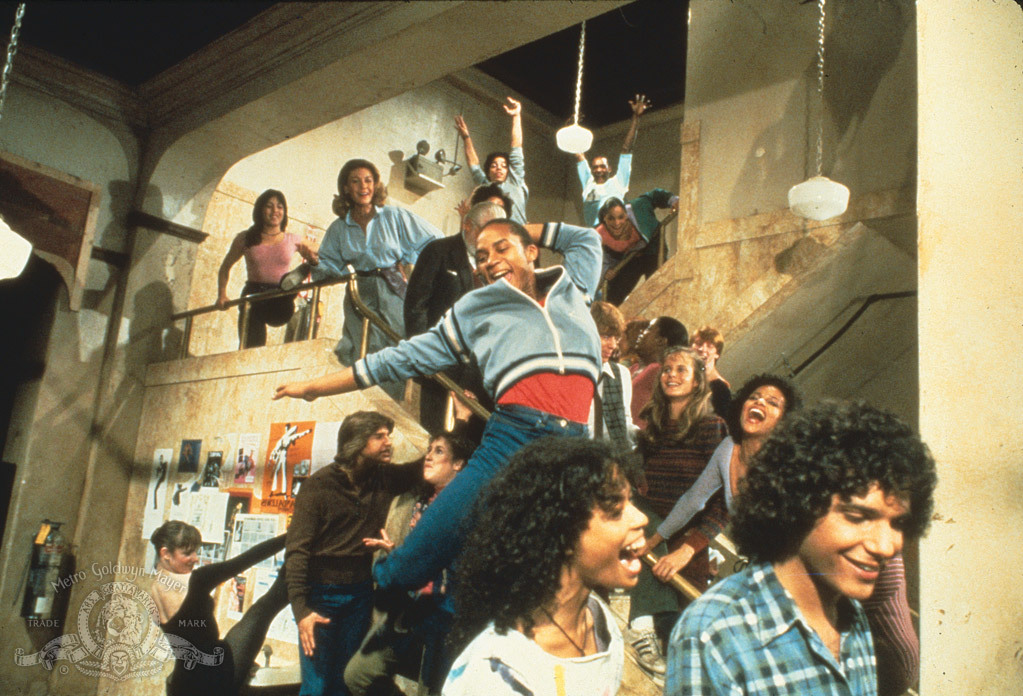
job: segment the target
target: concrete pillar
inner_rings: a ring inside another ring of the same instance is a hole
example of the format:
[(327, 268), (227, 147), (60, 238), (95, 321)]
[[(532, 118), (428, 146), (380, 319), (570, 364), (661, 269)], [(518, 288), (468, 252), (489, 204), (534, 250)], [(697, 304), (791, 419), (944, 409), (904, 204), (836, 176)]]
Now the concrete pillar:
[(917, 3), (918, 101), (918, 231), (920, 427), (940, 467), (933, 529), (921, 545), (921, 618), (922, 664), (921, 695), (1023, 693), (1023, 547), (1018, 540), (1023, 524), (1023, 453), (1019, 421), (1023, 403), (1023, 283), (1019, 265), (1023, 250), (1023, 15), (1012, 0), (930, 0)]

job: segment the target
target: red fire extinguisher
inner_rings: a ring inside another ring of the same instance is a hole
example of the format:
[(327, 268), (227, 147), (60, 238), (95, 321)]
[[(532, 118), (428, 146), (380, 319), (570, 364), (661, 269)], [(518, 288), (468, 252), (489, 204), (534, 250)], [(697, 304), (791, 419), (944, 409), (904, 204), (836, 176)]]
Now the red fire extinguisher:
[(62, 580), (62, 571), (70, 566), (70, 550), (60, 527), (62, 523), (44, 520), (35, 539), (22, 607), (21, 615), (29, 620), (30, 625), (57, 627), (62, 622), (71, 583)]

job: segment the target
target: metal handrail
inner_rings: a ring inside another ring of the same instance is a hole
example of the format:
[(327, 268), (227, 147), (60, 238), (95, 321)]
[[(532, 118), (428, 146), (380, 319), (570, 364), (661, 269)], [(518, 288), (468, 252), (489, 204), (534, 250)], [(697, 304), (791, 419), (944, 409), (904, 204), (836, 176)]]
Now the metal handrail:
[[(360, 344), (360, 358), (366, 357), (368, 347), (368, 336), (370, 323), (375, 326), (396, 343), (404, 338), (387, 324), (385, 320), (370, 309), (362, 300), (358, 290), (356, 275), (348, 274), (343, 276), (300, 284), (288, 290), (275, 289), (243, 296), (225, 303), (223, 309), (241, 305), (242, 318), (241, 335), (246, 336), (248, 314), (247, 307), (251, 302), (293, 295), (307, 289), (313, 289), (312, 304), (314, 315), (319, 303), (319, 293), (321, 288), (344, 283), (348, 284), (349, 297), (356, 311), (362, 318), (362, 332)], [(474, 414), (485, 420), (489, 418), (490, 412), (477, 401), (466, 397), (462, 392), (462, 388), (444, 373), (440, 373), (428, 376), (451, 392)], [(171, 321), (185, 319), (185, 326), (179, 358), (186, 358), (190, 340), (193, 318), (199, 315), (221, 311), (221, 307), (215, 304), (181, 312), (171, 315)], [(310, 321), (309, 338), (316, 338), (316, 321)]]
[[(696, 599), (703, 593), (697, 587), (677, 573), (675, 573), (665, 582), (671, 586), (686, 597), (691, 601)], [(641, 558), (645, 563), (652, 568), (656, 565), (660, 558), (650, 551)]]
[(864, 299), (859, 309), (817, 350), (798, 366), (790, 371), (790, 377), (797, 376), (844, 335), (859, 319), (866, 311), (870, 307), (876, 302), (913, 297), (918, 294), (915, 290), (884, 293), (874, 293)]
[[(633, 258), (645, 250), (645, 247), (639, 249), (633, 250), (627, 253), (619, 263), (609, 269), (601, 279), (599, 288), (602, 297), (607, 297), (607, 285)], [(659, 222), (657, 230), (658, 234), (658, 259), (657, 268), (663, 266), (667, 253), (667, 242), (666, 237), (663, 232), (666, 226), (677, 218), (678, 214), (678, 210), (672, 210), (664, 219)]]
[(194, 317), (205, 314), (221, 311), (236, 306), (240, 306), (241, 319), (240, 334), (243, 337), (247, 335), (249, 303), (279, 297), (291, 296), (310, 288), (313, 292), (310, 302), (313, 309), (313, 316), (306, 336), (300, 338), (300, 340), (316, 337), (318, 327), (315, 321), (315, 314), (318, 307), (321, 288), (349, 281), (347, 276), (300, 284), (288, 290), (277, 289), (246, 295), (234, 300), (230, 300), (224, 304), (223, 308), (216, 304), (201, 307), (177, 313), (171, 315), (171, 321), (184, 320), (185, 324), (179, 355), (180, 359), (187, 358)]

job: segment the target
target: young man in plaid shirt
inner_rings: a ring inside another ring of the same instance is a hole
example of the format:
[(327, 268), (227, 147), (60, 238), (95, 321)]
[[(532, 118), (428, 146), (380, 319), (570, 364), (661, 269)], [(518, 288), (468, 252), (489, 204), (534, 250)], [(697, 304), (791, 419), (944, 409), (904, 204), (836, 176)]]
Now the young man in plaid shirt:
[(745, 480), (732, 521), (732, 533), (741, 553), (751, 558), (751, 566), (722, 582), (687, 608), (671, 635), (665, 696), (687, 694), (761, 694), (874, 695), (877, 691), (874, 645), (860, 601), (870, 598), (881, 569), (901, 550), (904, 539), (918, 537), (927, 529), (936, 479), (934, 463), (925, 446), (909, 428), (890, 415), (863, 404), (826, 403), (789, 419), (764, 445)]

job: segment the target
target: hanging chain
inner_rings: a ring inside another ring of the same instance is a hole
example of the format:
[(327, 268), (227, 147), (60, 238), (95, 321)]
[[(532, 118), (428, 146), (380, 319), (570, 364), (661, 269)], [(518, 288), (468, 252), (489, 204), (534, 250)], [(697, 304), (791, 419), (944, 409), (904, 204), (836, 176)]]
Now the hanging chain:
[(817, 121), (816, 144), (816, 176), (821, 176), (822, 168), (822, 135), (824, 116), (823, 87), (824, 82), (825, 14), (825, 0), (818, 0), (819, 11), (818, 30), (817, 65), (818, 69), (817, 84), (817, 90), (819, 113)]
[(581, 96), (581, 90), (583, 71), (586, 21), (584, 20), (582, 23), (579, 46), (578, 66), (577, 77), (575, 92), (575, 99), (574, 122), (577, 126), (579, 119)]
[(25, 8), (25, 3), (20, 3), (16, 11), (15, 21), (12, 27), (9, 43), (7, 48), (6, 59), (0, 78), (0, 118), (2, 118), (4, 103), (12, 69), (13, 62), (17, 49), (17, 44)]

